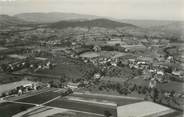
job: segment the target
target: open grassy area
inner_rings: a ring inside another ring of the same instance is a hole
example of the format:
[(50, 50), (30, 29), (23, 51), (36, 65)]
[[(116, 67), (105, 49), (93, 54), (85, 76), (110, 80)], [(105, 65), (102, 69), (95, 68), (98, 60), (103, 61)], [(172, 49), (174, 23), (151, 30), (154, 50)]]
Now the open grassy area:
[(103, 95), (99, 95), (101, 94), (97, 95), (83, 94), (73, 94), (71, 95), (77, 97), (87, 100), (95, 100), (101, 102), (105, 101), (109, 101), (115, 103), (119, 106), (126, 105), (142, 101), (143, 100), (137, 99), (130, 99), (121, 97), (117, 97), (116, 95), (116, 97), (112, 95), (111, 96), (109, 95), (110, 96)]
[(169, 114), (167, 114), (160, 117), (183, 117), (183, 113), (182, 112), (176, 111), (176, 112)]
[(0, 106), (0, 117), (12, 117), (13, 115), (26, 110), (29, 108), (33, 107), (33, 105), (20, 104), (7, 102), (5, 103), (1, 103)]
[(126, 53), (115, 51), (102, 51), (98, 52), (85, 52), (79, 55), (82, 57), (90, 58), (94, 58), (99, 56), (103, 57), (107, 57), (108, 59), (108, 57), (117, 58), (121, 56), (127, 55), (126, 54)]
[(67, 111), (69, 112), (60, 113), (49, 116), (47, 117), (103, 117), (101, 116), (90, 114), (77, 112)]
[(81, 57), (90, 58), (94, 58), (100, 56), (100, 54), (95, 52), (87, 52), (80, 54)]
[(16, 101), (23, 102), (32, 103), (37, 104), (41, 104), (50, 100), (54, 98), (55, 98), (61, 94), (51, 91), (43, 93), (33, 96), (32, 96), (18, 100)]
[[(63, 108), (67, 109), (71, 109), (79, 111), (91, 112), (92, 113), (101, 114), (103, 115), (105, 111), (109, 111), (112, 115), (116, 116), (117, 115), (116, 110), (116, 106), (110, 105), (109, 106), (108, 103), (115, 103), (119, 105), (120, 106), (134, 103), (142, 101), (143, 100), (135, 99), (131, 99), (119, 97), (110, 96), (102, 95), (97, 95), (79, 94), (72, 94), (71, 96), (64, 98), (60, 98), (51, 102), (45, 105), (49, 106)], [(70, 98), (76, 98), (80, 100), (74, 100)], [(96, 103), (91, 103), (94, 101)], [(85, 101), (80, 101), (83, 100)], [(105, 104), (106, 103), (107, 103), (107, 105)], [(71, 117), (73, 117), (72, 115)]]
[(4, 84), (14, 82), (19, 81), (23, 78), (19, 77), (16, 77), (12, 75), (4, 73), (0, 73), (0, 84)]
[(62, 98), (55, 100), (45, 105), (49, 106), (63, 108), (67, 109), (71, 109), (79, 111), (91, 112), (92, 113), (101, 114), (103, 115), (105, 111), (109, 111), (111, 113), (115, 116), (117, 115), (116, 109), (117, 108), (113, 106), (109, 106), (100, 104), (96, 104), (85, 102), (78, 101), (74, 100), (70, 100)]
[(94, 71), (94, 66), (89, 64), (86, 64), (79, 60), (73, 59), (67, 57), (61, 56), (63, 57), (57, 57), (55, 60), (56, 65), (53, 69), (45, 70), (38, 71), (39, 74), (43, 74), (56, 75), (63, 77), (65, 77), (69, 79), (77, 79), (87, 77), (86, 73), (90, 73)]

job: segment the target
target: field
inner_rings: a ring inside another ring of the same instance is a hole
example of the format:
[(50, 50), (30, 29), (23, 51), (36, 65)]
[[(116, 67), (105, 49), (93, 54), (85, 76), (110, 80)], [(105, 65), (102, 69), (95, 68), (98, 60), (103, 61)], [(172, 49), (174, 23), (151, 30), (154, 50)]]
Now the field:
[(95, 52), (87, 52), (80, 54), (80, 57), (90, 58), (94, 58), (100, 56), (100, 54)]
[[(73, 94), (65, 97), (61, 97), (54, 100), (45, 104), (47, 106), (61, 108), (68, 109), (85, 112), (93, 113), (99, 115), (105, 115), (103, 114), (107, 111), (111, 113), (111, 114), (115, 116), (117, 115), (116, 108), (117, 108), (116, 103), (118, 106), (130, 104), (142, 101), (143, 100), (136, 99), (126, 98), (114, 96), (112, 94), (112, 96), (93, 94), (85, 94), (75, 93)], [(58, 92), (48, 91), (50, 92), (46, 92), (36, 95), (21, 99), (17, 100), (19, 102), (23, 102), (37, 104), (42, 104), (55, 98), (59, 96), (60, 95)], [(63, 114), (56, 114), (58, 117)], [(91, 115), (88, 117), (97, 117), (95, 116), (91, 116)], [(77, 114), (76, 116), (79, 116), (80, 114), (79, 115)], [(54, 114), (53, 116), (55, 116)]]
[(88, 103), (88, 102), (75, 101), (62, 98), (58, 99), (54, 101), (47, 104), (45, 105), (49, 106), (63, 108), (67, 109), (71, 109), (79, 111), (91, 112), (92, 113), (101, 114), (103, 115), (105, 111), (109, 111), (111, 113), (116, 116), (117, 112), (116, 114), (116, 107), (112, 106), (103, 105), (99, 104)]
[(24, 102), (28, 103), (41, 104), (50, 100), (54, 98), (55, 98), (61, 94), (51, 91), (43, 93), (33, 96), (32, 96), (25, 98), (17, 100), (19, 102)]
[(69, 112), (60, 113), (49, 116), (50, 117), (103, 117), (101, 116), (90, 114), (77, 112), (67, 111)]
[(97, 95), (99, 94), (95, 95), (96, 94), (92, 95), (94, 94), (72, 94), (72, 96), (78, 97), (82, 98), (86, 100), (92, 100), (90, 99), (97, 100), (100, 102), (106, 101), (106, 100), (117, 104), (119, 106), (125, 105), (138, 102), (143, 101), (139, 99), (131, 99), (120, 97), (115, 96), (111, 95), (112, 96), (108, 95), (110, 96), (104, 95), (99, 95), (101, 94)]
[(117, 106), (113, 104), (117, 104), (118, 106), (123, 105), (125, 105), (142, 101), (143, 100), (135, 99), (131, 99), (119, 97), (109, 96), (103, 95), (99, 95), (81, 94), (76, 93), (74, 94), (73, 94), (64, 98), (60, 98), (51, 102), (45, 105), (48, 105), (46, 106), (58, 107), (68, 109), (73, 109), (73, 110), (89, 112), (103, 115), (105, 111), (108, 111), (113, 114), (112, 115), (116, 116), (116, 108)]
[(13, 116), (13, 115), (26, 110), (29, 108), (34, 107), (31, 105), (27, 105), (23, 104), (11, 103), (7, 102), (5, 103), (1, 103), (0, 106), (0, 117), (9, 117)]
[(72, 59), (67, 57), (61, 56), (62, 57), (57, 57), (55, 60), (56, 65), (53, 69), (47, 70), (42, 70), (37, 72), (40, 74), (42, 74), (47, 75), (47, 74), (51, 75), (55, 75), (63, 77), (63, 76), (69, 79), (77, 79), (86, 77), (86, 73), (88, 72), (89, 73), (93, 71), (94, 69), (93, 65), (85, 64), (81, 61), (80, 60)]
[(108, 57), (116, 58), (126, 55), (126, 53), (124, 53), (116, 51), (102, 51), (100, 52), (87, 52), (80, 54), (81, 57), (90, 58), (94, 58), (100, 56), (109, 58)]
[(1, 47), (0, 46), (0, 51), (3, 50), (5, 50), (9, 48)]
[[(0, 73), (0, 84), (5, 84), (14, 82), (19, 81), (23, 78), (20, 77), (15, 77), (12, 75), (4, 73)], [(1, 87), (0, 89), (2, 89)]]
[(100, 54), (101, 56), (105, 57), (109, 58), (107, 57), (116, 58), (126, 55), (126, 53), (115, 51), (101, 51)]

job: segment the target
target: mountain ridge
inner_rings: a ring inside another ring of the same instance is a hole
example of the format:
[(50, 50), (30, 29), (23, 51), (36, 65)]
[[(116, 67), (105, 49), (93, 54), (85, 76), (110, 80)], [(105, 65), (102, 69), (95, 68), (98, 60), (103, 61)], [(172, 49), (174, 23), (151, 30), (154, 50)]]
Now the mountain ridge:
[(99, 18), (98, 16), (90, 15), (86, 15), (74, 13), (70, 13), (54, 12), (43, 13), (41, 12), (33, 12), (31, 13), (23, 13), (14, 15), (14, 16), (24, 20), (27, 21), (41, 23), (52, 23), (65, 20), (82, 20), (87, 19), (87, 20)]
[(50, 24), (49, 26), (53, 28), (59, 28), (74, 27), (100, 27), (109, 28), (124, 27), (130, 27), (137, 28), (137, 26), (130, 24), (118, 22), (104, 18), (99, 18), (97, 19), (90, 20), (80, 21), (61, 21), (54, 23)]

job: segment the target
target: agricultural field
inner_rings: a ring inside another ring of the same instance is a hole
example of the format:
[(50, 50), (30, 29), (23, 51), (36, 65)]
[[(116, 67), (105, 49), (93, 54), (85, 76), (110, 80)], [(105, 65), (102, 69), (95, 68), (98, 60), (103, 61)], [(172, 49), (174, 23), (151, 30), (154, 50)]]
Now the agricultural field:
[(0, 106), (0, 117), (12, 117), (13, 115), (26, 110), (34, 106), (32, 105), (20, 104), (16, 103), (4, 102), (6, 103), (1, 103)]
[(80, 98), (86, 100), (95, 100), (99, 102), (107, 102), (105, 101), (110, 102), (117, 104), (118, 106), (127, 105), (129, 104), (143, 101), (143, 100), (136, 98), (138, 99), (133, 98), (135, 99), (131, 98), (126, 98), (119, 96), (108, 95), (107, 97), (107, 95), (99, 94), (94, 95), (92, 94), (79, 94), (75, 93), (70, 96), (72, 96)]
[(76, 60), (68, 57), (62, 56), (55, 58), (55, 61), (56, 65), (53, 69), (47, 70), (43, 70), (37, 72), (40, 74), (42, 74), (46, 75), (46, 74), (59, 76), (64, 77), (68, 79), (74, 79), (74, 80), (86, 77), (88, 77), (88, 73), (90, 74), (91, 73), (95, 70), (94, 66), (90, 64), (86, 64), (79, 60)]
[(48, 92), (47, 92), (36, 95), (21, 99), (17, 100), (19, 102), (24, 102), (28, 103), (41, 104), (46, 102), (54, 98), (55, 98), (60, 95), (59, 93), (51, 91), (50, 91)]
[(22, 80), (22, 78), (21, 77), (17, 77), (9, 74), (4, 73), (0, 73), (0, 85), (3, 84), (11, 83), (14, 82)]
[(98, 52), (85, 52), (81, 54), (80, 53), (80, 57), (89, 58), (93, 58), (101, 56), (101, 57), (112, 58), (116, 58), (127, 55), (126, 53), (115, 51), (102, 51)]
[(79, 111), (88, 112), (92, 113), (101, 114), (103, 115), (105, 111), (110, 111), (108, 112), (112, 113), (112, 115), (116, 116), (117, 112), (116, 114), (116, 107), (112, 106), (108, 106), (103, 104), (97, 104), (80, 101), (72, 100), (65, 98), (62, 98), (55, 100), (45, 105), (49, 106), (62, 108), (75, 110)]
[(90, 114), (78, 112), (66, 111), (68, 112), (58, 113), (47, 117), (103, 117), (99, 115)]
[(111, 114), (116, 116), (116, 111), (117, 105), (119, 106), (126, 105), (142, 101), (143, 100), (137, 99), (133, 99), (118, 97), (112, 95), (112, 96), (103, 95), (99, 95), (81, 94), (75, 93), (71, 95), (66, 97), (57, 99), (45, 105), (49, 106), (62, 108), (75, 110), (80, 111), (90, 112), (92, 113), (101, 114), (103, 115), (105, 111), (109, 111)]
[(85, 52), (81, 54), (80, 53), (80, 57), (87, 58), (94, 58), (100, 56), (100, 54), (96, 52)]

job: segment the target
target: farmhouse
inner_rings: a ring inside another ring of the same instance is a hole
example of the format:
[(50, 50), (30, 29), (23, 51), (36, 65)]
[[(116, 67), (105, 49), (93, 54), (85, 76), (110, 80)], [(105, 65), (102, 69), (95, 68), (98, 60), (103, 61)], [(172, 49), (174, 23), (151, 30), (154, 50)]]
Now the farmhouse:
[(70, 82), (67, 84), (67, 88), (68, 87), (72, 89), (74, 89), (78, 88), (79, 84), (80, 83), (74, 83)]
[(94, 75), (94, 79), (100, 79), (101, 77), (100, 73), (95, 73)]

